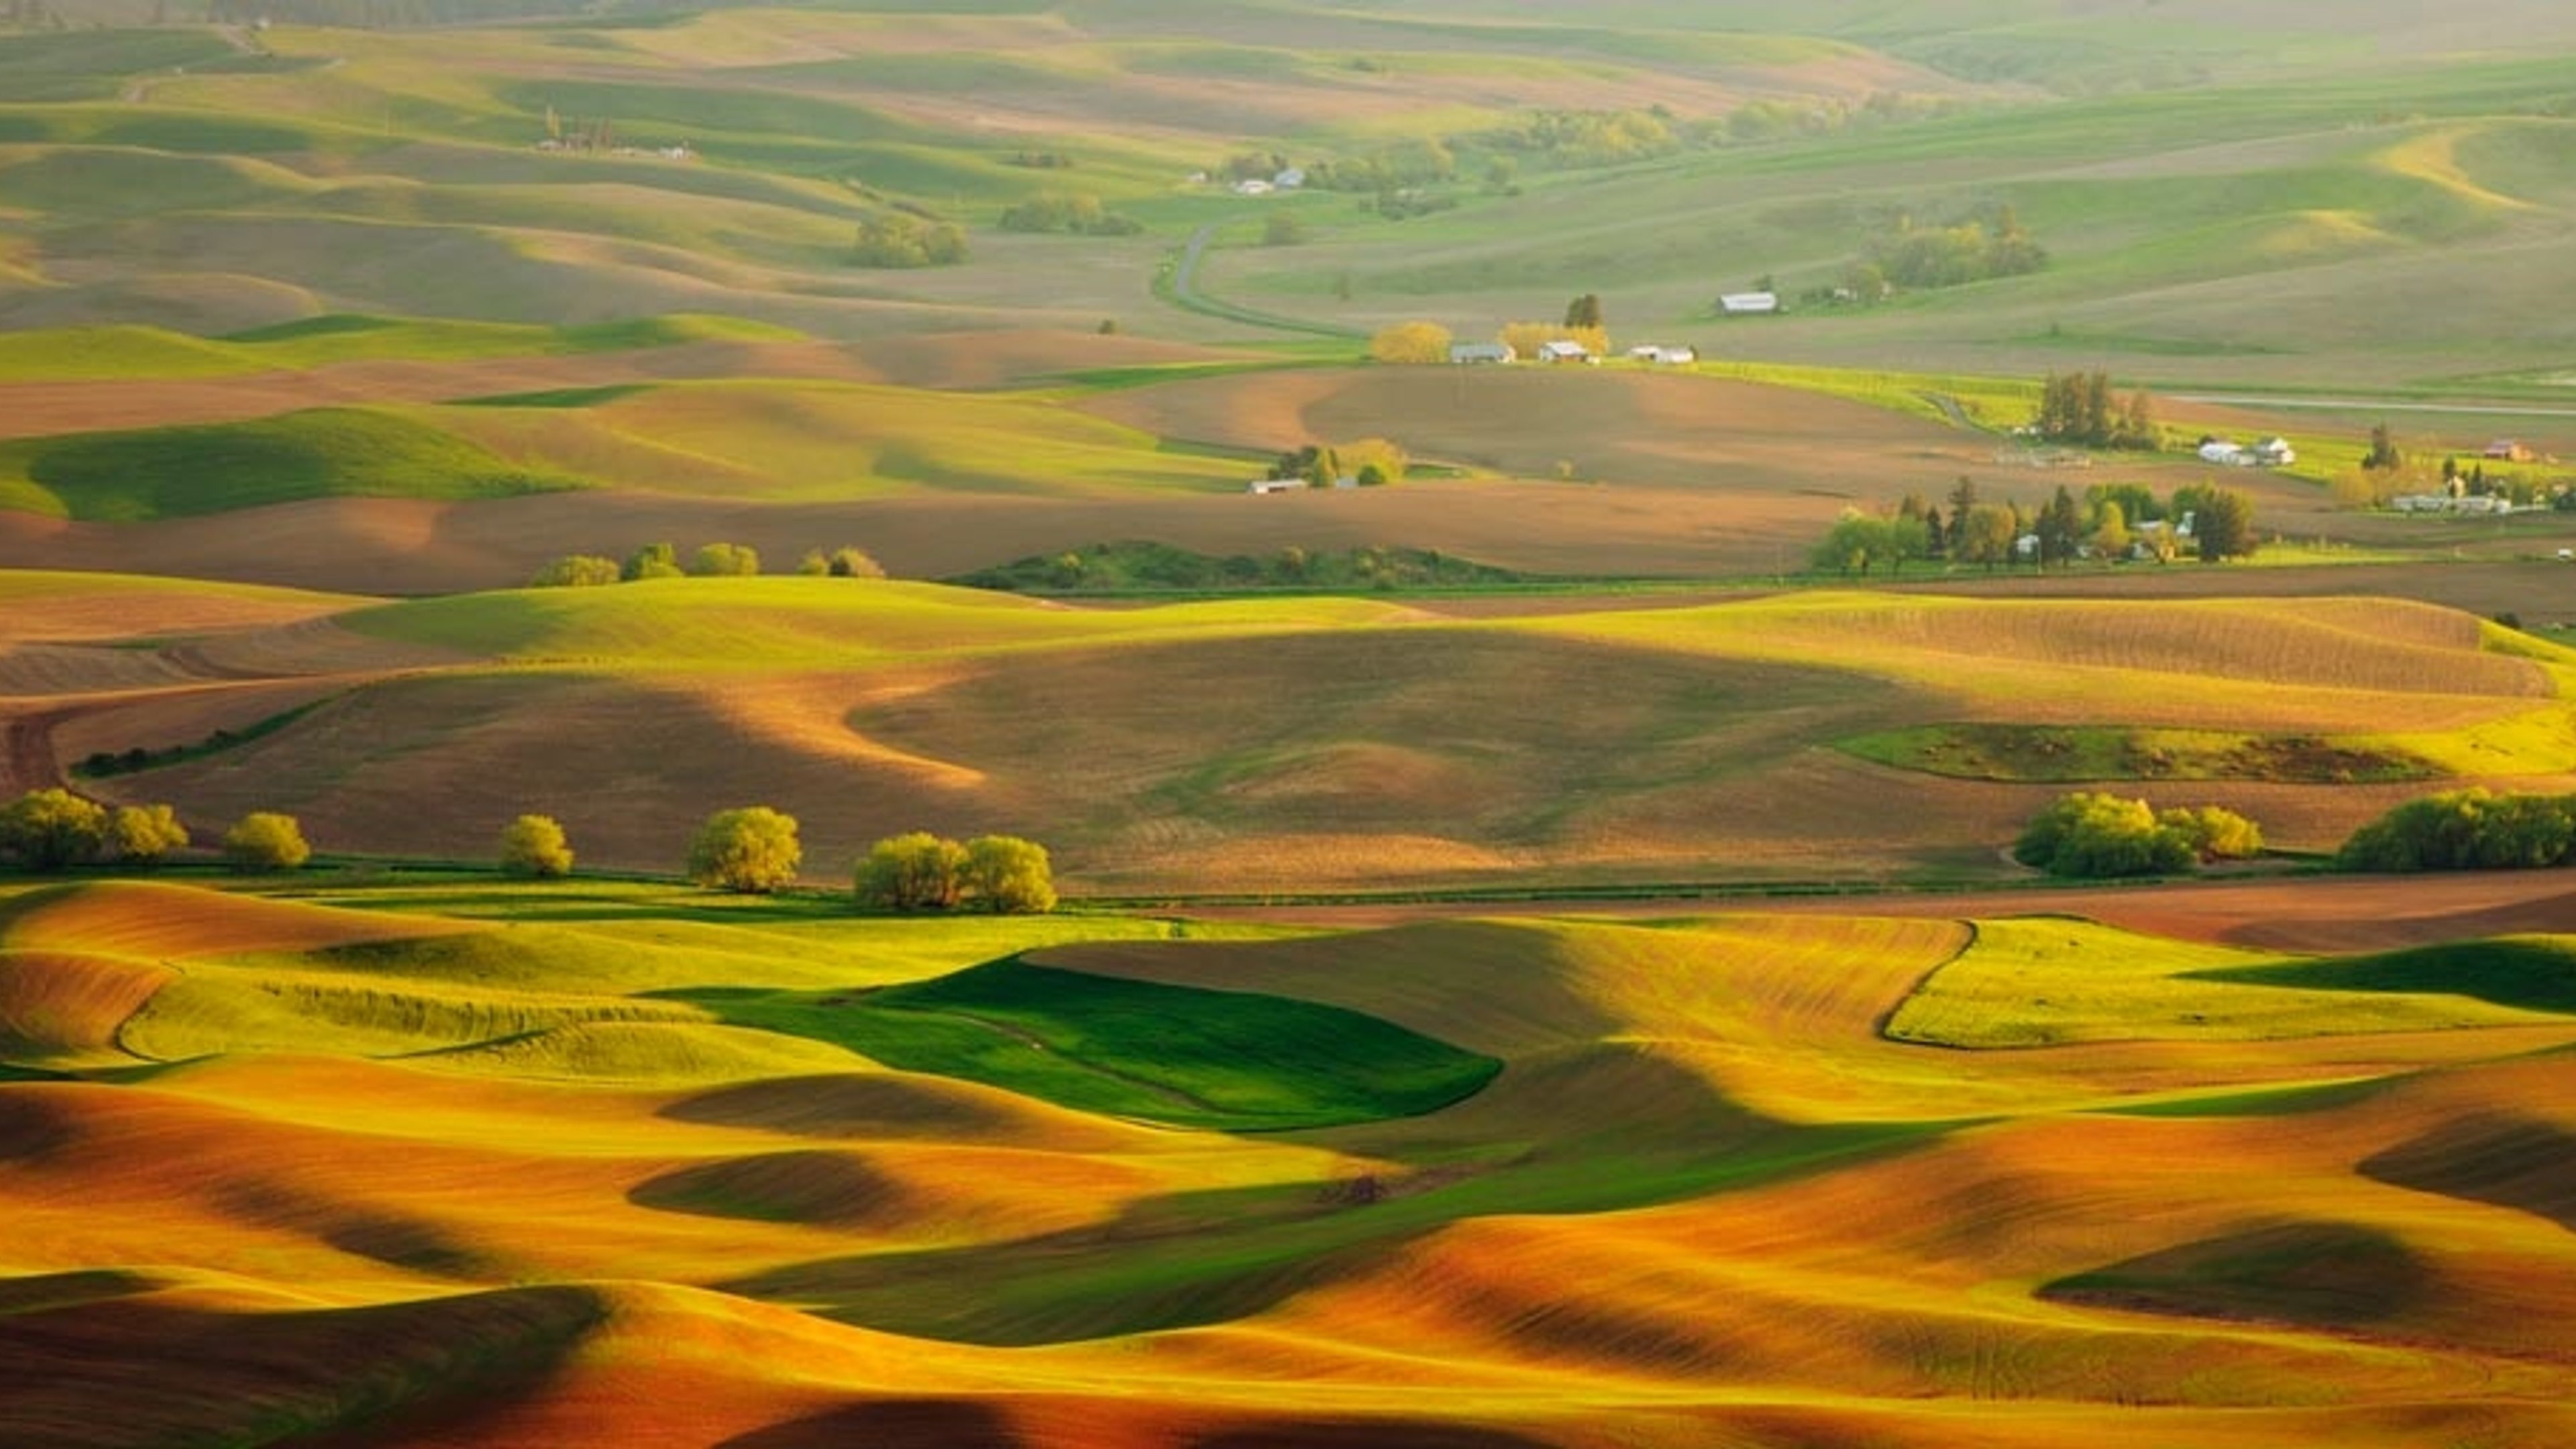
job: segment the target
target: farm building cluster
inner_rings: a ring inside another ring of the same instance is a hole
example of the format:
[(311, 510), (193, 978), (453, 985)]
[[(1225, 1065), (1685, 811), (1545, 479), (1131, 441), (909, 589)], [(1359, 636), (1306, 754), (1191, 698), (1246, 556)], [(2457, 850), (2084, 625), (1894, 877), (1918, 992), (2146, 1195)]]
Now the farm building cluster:
[[(1449, 362), (1459, 365), (1508, 365), (1521, 360), (1518, 350), (1508, 343), (1453, 343), (1448, 350)], [(1697, 362), (1696, 349), (1685, 345), (1641, 344), (1628, 348), (1624, 354), (1629, 360), (1654, 365), (1679, 366)], [(1534, 360), (1552, 364), (1577, 363), (1598, 364), (1603, 358), (1581, 342), (1570, 338), (1549, 340), (1539, 346)]]

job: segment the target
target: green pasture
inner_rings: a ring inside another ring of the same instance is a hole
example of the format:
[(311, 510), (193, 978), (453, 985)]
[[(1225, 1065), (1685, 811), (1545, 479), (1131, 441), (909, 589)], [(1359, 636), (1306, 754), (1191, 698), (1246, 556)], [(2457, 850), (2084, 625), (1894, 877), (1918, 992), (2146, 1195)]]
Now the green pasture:
[(2342, 1034), (2439, 1030), (2543, 1021), (2576, 1009), (2568, 978), (2569, 952), (2563, 938), (2474, 943), (2382, 957), (2301, 960), (2151, 937), (2071, 918), (2035, 917), (1978, 921), (1976, 942), (1924, 982), (1891, 1016), (1884, 1030), (1893, 1041), (1980, 1049), (2034, 1048), (2107, 1041), (2264, 1041)]
[(787, 994), (728, 991), (679, 994), (734, 1024), (824, 1041), (894, 1067), (979, 1080), (1081, 1110), (1178, 1126), (1242, 1131), (1340, 1125), (1433, 1111), (1481, 1089), (1500, 1065), (1373, 1017), (1287, 998), (1130, 982), (1027, 965), (1013, 957), (931, 981), (873, 991)]
[(194, 516), (314, 498), (342, 496), (454, 499), (502, 496), (582, 486), (576, 478), (525, 469), (421, 421), (410, 411), (385, 408), (324, 408), (235, 423), (191, 425), (35, 439), (0, 445), (0, 506), (64, 517), (123, 522)]

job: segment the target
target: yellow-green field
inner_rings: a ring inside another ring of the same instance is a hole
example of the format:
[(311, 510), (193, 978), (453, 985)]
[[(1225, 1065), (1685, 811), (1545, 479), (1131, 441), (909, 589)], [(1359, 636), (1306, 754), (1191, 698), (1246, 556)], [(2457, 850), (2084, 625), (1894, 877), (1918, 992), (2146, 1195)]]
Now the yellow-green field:
[[(1914, 1445), (2421, 1443), (2426, 1432), (2541, 1447), (2570, 1431), (2560, 1385), (2576, 1331), (2566, 1303), (2566, 1067), (2576, 1031), (2562, 984), (2506, 971), (2549, 1001), (2502, 1013), (2357, 960), (2268, 956), (2315, 986), (2248, 982), (2242, 954), (2062, 921), (1733, 915), (1635, 925), (1536, 917), (1300, 931), (1138, 919), (866, 921), (820, 903), (764, 906), (649, 885), (356, 887), (302, 900), (103, 881), (0, 896), (0, 1204), (1, 1357), (16, 1367), (0, 1433), (59, 1446), (195, 1441), (468, 1444), (901, 1444)], [(1251, 1070), (1278, 1091), (1379, 1091), (1330, 1046), (1359, 1025), (1500, 1068), (1466, 1099), (1418, 1114), (1262, 1133), (1154, 1121)], [(1196, 1062), (1130, 1035), (1141, 996), (1191, 1004), (1192, 1030), (1259, 1029), (1269, 1045), (1250, 1060)], [(2051, 1029), (2029, 994), (2127, 1024), (2117, 1041)], [(1931, 1009), (2010, 1051), (1913, 1044)], [(987, 1013), (1065, 1037), (1062, 1057), (1017, 1048)], [(724, 1022), (783, 990), (810, 1004), (764, 1028)], [(1140, 1116), (1062, 1105), (1102, 1086), (1135, 1096)], [(916, 1063), (905, 1069), (823, 1038), (853, 1031)], [(2003, 971), (2016, 993), (1957, 987)]]

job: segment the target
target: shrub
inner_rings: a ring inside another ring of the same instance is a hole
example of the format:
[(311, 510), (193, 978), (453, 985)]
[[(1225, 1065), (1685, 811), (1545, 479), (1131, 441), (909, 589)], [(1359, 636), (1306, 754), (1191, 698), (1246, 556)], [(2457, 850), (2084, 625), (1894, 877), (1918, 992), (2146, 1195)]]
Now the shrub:
[(28, 792), (0, 810), (0, 850), (34, 871), (55, 871), (95, 858), (107, 838), (108, 814), (102, 806), (58, 787)]
[(884, 578), (884, 570), (869, 554), (855, 546), (843, 546), (826, 552), (820, 549), (809, 550), (800, 562), (797, 572), (801, 575), (853, 578)]
[(2481, 786), (2407, 800), (2354, 832), (2337, 852), (2336, 865), (2346, 870), (2396, 872), (2454, 869), (2542, 868), (2576, 862), (2576, 795), (2494, 794)]
[(682, 571), (677, 561), (675, 547), (669, 542), (658, 542), (640, 547), (627, 558), (621, 568), (620, 576), (623, 581), (634, 581), (681, 576)]
[(167, 803), (146, 806), (132, 805), (117, 808), (107, 828), (107, 843), (118, 861), (140, 866), (157, 864), (173, 851), (188, 846), (191, 837)]
[(2251, 858), (2261, 853), (2264, 841), (2259, 826), (2248, 818), (2215, 805), (2195, 808), (2174, 808), (2158, 814), (2158, 825), (2179, 832), (2201, 861)]
[(569, 875), (575, 859), (561, 824), (550, 816), (524, 813), (501, 831), (499, 856), (502, 872), (513, 877), (544, 879)]
[(2090, 878), (2169, 873), (2190, 868), (2197, 852), (2185, 831), (2163, 824), (2144, 800), (2126, 800), (2106, 794), (2079, 791), (2062, 797), (2031, 820), (2012, 850), (2016, 860), (2058, 876)]
[(246, 873), (300, 868), (310, 857), (311, 851), (294, 816), (271, 812), (254, 812), (245, 816), (226, 832), (221, 845), (226, 861), (234, 870)]
[(717, 812), (703, 824), (688, 854), (688, 874), (697, 884), (741, 893), (766, 894), (793, 883), (802, 860), (795, 819), (768, 807), (756, 806)]
[(694, 552), (687, 569), (689, 575), (697, 577), (754, 576), (760, 573), (760, 562), (757, 552), (751, 546), (722, 542), (704, 544)]

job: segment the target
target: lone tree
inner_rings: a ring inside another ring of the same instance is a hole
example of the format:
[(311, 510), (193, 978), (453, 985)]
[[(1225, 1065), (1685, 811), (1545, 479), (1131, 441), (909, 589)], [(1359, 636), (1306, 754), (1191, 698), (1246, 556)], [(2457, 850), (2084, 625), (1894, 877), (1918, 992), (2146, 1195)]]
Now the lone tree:
[(170, 852), (189, 845), (190, 835), (169, 804), (121, 806), (112, 814), (107, 831), (107, 844), (119, 862), (147, 867), (161, 862)]
[(2253, 524), (2253, 501), (2250, 495), (2239, 489), (2213, 486), (2199, 492), (2193, 500), (2193, 531), (2201, 561), (2214, 562), (2252, 555), (2257, 545)]
[(952, 908), (961, 898), (969, 858), (967, 849), (957, 843), (921, 831), (876, 841), (855, 869), (854, 894), (862, 909), (905, 912)]
[(0, 810), (0, 851), (12, 856), (30, 871), (55, 872), (94, 858), (105, 841), (109, 822), (105, 808), (59, 787), (26, 793)]
[(549, 815), (522, 814), (502, 830), (500, 837), (500, 867), (505, 874), (519, 878), (542, 879), (562, 878), (570, 873), (575, 859), (561, 824)]
[(766, 894), (793, 883), (802, 860), (795, 819), (764, 805), (721, 811), (709, 817), (696, 836), (688, 855), (688, 875), (699, 885), (741, 893)]
[(1051, 911), (1058, 900), (1052, 882), (1050, 857), (1043, 845), (1013, 836), (988, 835), (969, 841), (964, 848), (964, 880), (969, 897), (980, 910), (1005, 914), (1039, 914)]
[(246, 815), (226, 832), (222, 844), (225, 860), (236, 871), (246, 873), (298, 869), (310, 858), (311, 851), (294, 816), (272, 812), (253, 812)]
[(1573, 299), (1567, 307), (1564, 323), (1567, 328), (1601, 329), (1605, 326), (1601, 301), (1597, 294), (1585, 293)]

